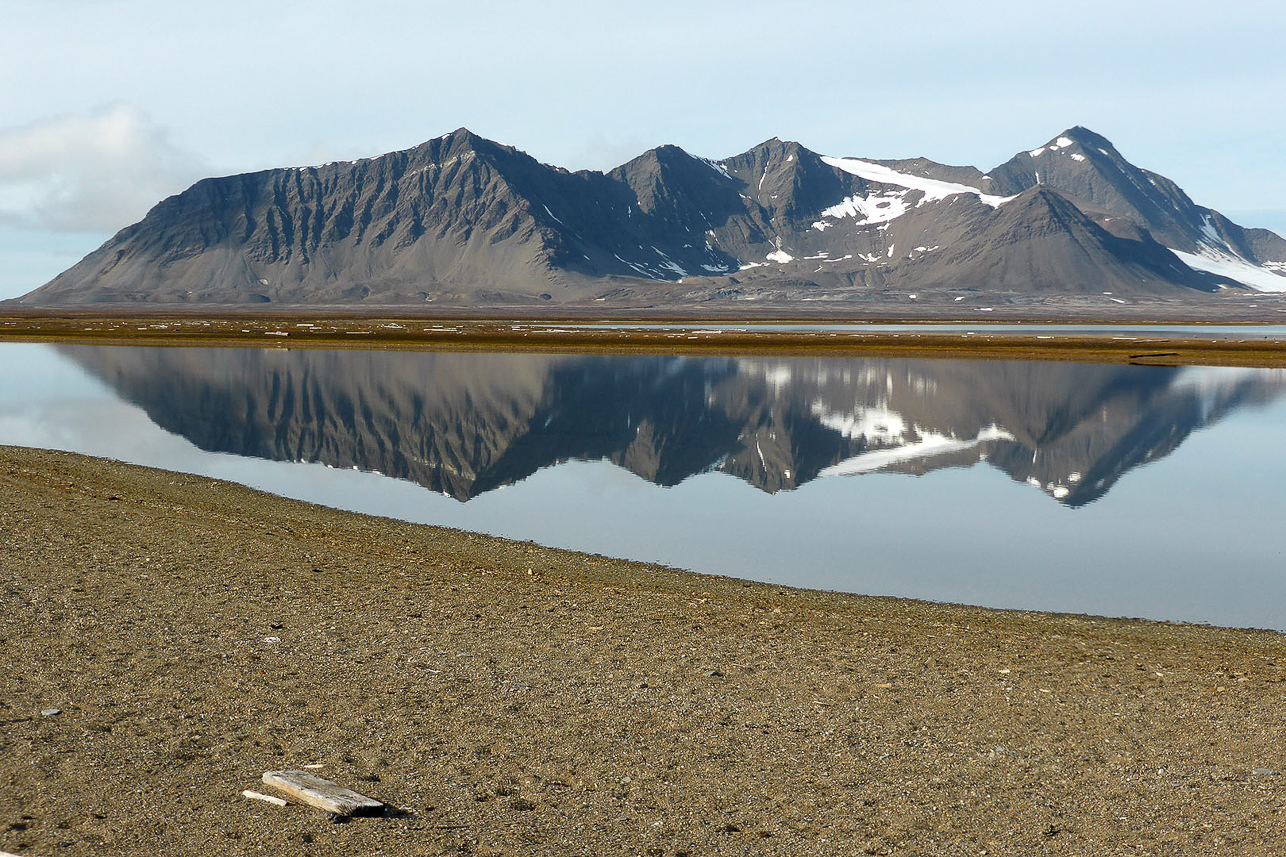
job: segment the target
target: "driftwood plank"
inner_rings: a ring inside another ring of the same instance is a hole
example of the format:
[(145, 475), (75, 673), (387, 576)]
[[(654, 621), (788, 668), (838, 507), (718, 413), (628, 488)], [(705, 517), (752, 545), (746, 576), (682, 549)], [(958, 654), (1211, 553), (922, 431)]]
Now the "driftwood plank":
[(259, 792), (247, 789), (242, 791), (242, 796), (251, 799), (267, 802), (280, 807), (287, 806), (287, 801), (277, 797), (263, 794)]
[(266, 771), (262, 778), (263, 782), (310, 806), (342, 816), (376, 814), (384, 808), (382, 803), (303, 770)]

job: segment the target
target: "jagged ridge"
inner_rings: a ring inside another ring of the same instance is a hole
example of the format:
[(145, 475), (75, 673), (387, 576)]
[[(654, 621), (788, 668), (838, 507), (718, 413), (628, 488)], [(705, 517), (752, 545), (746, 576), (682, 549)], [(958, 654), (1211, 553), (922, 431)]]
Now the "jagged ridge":
[(878, 161), (822, 157), (799, 144), (774, 138), (723, 162), (710, 162), (670, 145), (654, 149), (607, 173), (563, 171), (463, 129), (404, 151), (365, 160), (208, 179), (167, 200), (53, 281), (20, 300), (34, 305), (117, 301), (321, 304), (528, 304), (602, 301), (683, 305), (697, 300), (772, 296), (784, 303), (804, 298), (842, 300), (883, 290), (928, 289), (1010, 294), (1116, 293), (1155, 296), (1254, 286), (1285, 291), (1286, 241), (1266, 230), (1247, 230), (1193, 201), (1173, 182), (1128, 163), (1106, 138), (1078, 126), (984, 174), (972, 167), (951, 167), (922, 158)]

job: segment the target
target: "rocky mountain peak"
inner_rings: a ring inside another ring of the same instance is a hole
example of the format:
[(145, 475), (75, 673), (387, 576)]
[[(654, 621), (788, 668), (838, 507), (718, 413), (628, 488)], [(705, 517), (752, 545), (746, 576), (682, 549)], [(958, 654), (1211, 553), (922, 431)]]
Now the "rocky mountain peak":
[(357, 161), (209, 179), (168, 200), (23, 302), (57, 304), (123, 301), (215, 303), (525, 305), (541, 302), (679, 307), (706, 300), (759, 300), (787, 307), (799, 299), (841, 301), (936, 288), (1005, 294), (1099, 294), (1106, 290), (1150, 295), (1247, 287), (1286, 292), (1286, 241), (1267, 231), (1246, 231), (1212, 210), (1197, 206), (1175, 183), (1128, 163), (1105, 137), (1077, 125), (988, 172), (917, 158), (893, 160), (824, 157), (796, 142), (773, 137), (738, 155), (714, 162), (667, 144), (650, 150), (607, 173), (563, 170), (462, 128), (411, 149)]
[(1059, 138), (1067, 138), (1077, 144), (1106, 150), (1110, 153), (1116, 153), (1115, 146), (1108, 138), (1084, 126), (1076, 125), (1065, 130), (1047, 143), (1046, 146), (1057, 145)]

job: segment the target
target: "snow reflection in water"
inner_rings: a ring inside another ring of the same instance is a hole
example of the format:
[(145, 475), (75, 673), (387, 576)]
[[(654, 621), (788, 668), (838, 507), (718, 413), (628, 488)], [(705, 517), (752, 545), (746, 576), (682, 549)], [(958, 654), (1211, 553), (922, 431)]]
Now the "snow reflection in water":
[(313, 502), (793, 585), (984, 604), (1285, 628), (1286, 582), (1277, 573), (1285, 543), (1274, 520), (1286, 486), (1283, 371), (912, 360), (701, 358), (20, 346), (5, 345), (0, 441), (65, 448), (235, 480)]

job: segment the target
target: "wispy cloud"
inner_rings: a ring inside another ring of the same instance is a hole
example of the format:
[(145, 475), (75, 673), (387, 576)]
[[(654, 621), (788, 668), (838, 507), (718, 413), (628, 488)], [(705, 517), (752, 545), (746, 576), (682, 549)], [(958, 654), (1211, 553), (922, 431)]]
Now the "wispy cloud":
[(167, 131), (136, 107), (118, 102), (87, 113), (59, 116), (16, 127), (0, 128), (0, 223), (60, 231), (114, 231), (141, 218), (154, 203), (183, 189), (203, 173), (201, 159), (173, 144)]

